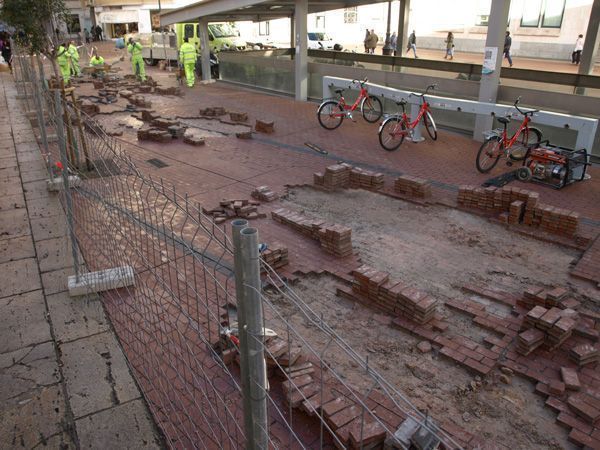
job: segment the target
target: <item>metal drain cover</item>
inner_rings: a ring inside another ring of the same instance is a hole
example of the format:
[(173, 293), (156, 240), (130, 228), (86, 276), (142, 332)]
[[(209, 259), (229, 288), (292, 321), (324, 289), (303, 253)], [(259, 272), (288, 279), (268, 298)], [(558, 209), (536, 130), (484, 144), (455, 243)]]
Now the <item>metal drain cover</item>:
[(147, 162), (153, 165), (158, 168), (162, 168), (167, 167), (170, 165), (157, 158), (154, 158), (152, 159), (147, 160)]

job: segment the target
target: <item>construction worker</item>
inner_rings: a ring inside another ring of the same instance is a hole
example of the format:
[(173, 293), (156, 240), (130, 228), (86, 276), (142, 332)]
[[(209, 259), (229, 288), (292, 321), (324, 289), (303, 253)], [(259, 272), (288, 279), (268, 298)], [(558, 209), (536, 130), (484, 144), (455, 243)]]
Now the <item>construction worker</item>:
[(134, 42), (133, 38), (129, 38), (127, 49), (128, 53), (130, 53), (130, 59), (132, 63), (133, 72), (142, 82), (146, 81), (145, 68), (144, 62), (142, 56), (142, 45), (138, 42)]
[(67, 51), (69, 53), (71, 62), (71, 74), (76, 77), (81, 76), (81, 70), (79, 64), (79, 60), (80, 56), (77, 48), (74, 41), (70, 41)]
[(93, 52), (92, 56), (90, 59), (90, 66), (91, 66), (96, 69), (92, 75), (94, 77), (98, 76), (102, 77), (104, 74), (103, 70), (105, 62), (104, 63), (104, 58), (98, 55), (97, 50), (98, 49), (94, 49)]
[(196, 49), (194, 45), (188, 42), (188, 38), (186, 36), (184, 39), (184, 43), (181, 45), (179, 55), (180, 63), (183, 64), (184, 69), (188, 87), (194, 87), (195, 77), (194, 73), (197, 57)]
[(62, 44), (58, 46), (57, 55), (57, 63), (61, 72), (65, 86), (69, 85), (70, 79), (70, 69), (71, 71), (70, 64), (71, 66), (70, 59), (70, 55), (66, 47), (66, 44)]

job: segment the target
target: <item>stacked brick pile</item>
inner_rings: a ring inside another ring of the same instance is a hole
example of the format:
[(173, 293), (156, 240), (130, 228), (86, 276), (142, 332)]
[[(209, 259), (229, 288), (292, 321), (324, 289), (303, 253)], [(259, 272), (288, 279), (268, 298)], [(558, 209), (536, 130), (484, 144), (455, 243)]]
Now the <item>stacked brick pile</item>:
[(226, 112), (225, 108), (221, 107), (209, 107), (204, 109), (200, 109), (199, 114), (200, 116), (213, 117), (222, 116), (226, 114)]
[(255, 131), (263, 133), (270, 134), (274, 132), (274, 122), (268, 122), (262, 121), (257, 119), (255, 125)]
[[(557, 350), (572, 334), (577, 324), (577, 313), (569, 308), (564, 310), (554, 307), (549, 309), (538, 305), (532, 309), (527, 313), (523, 322), (523, 327), (529, 329), (519, 335), (519, 343), (516, 350), (525, 355), (526, 355), (543, 343), (549, 351)], [(541, 342), (537, 339), (541, 335)]]
[(271, 268), (276, 269), (281, 267), (287, 265), (289, 261), (288, 256), (288, 249), (280, 244), (276, 243), (274, 244), (270, 244), (266, 250), (262, 254), (262, 258)]
[(403, 175), (395, 179), (394, 184), (394, 191), (399, 194), (407, 196), (422, 198), (426, 198), (431, 197), (432, 193), (431, 188), (431, 184), (428, 180), (408, 175)]
[(85, 99), (84, 99), (79, 102), (80, 110), (84, 113), (90, 116), (93, 116), (99, 113), (100, 109), (98, 104), (92, 102), (92, 101)]
[(280, 197), (276, 193), (271, 190), (268, 186), (259, 186), (250, 193), (252, 197), (263, 202), (270, 202), (278, 199)]
[(332, 224), (327, 224), (323, 221), (313, 220), (309, 219), (302, 215), (282, 208), (276, 210), (271, 213), (274, 220), (280, 223), (290, 226), (297, 231), (311, 238), (319, 241), (322, 248), (326, 251), (340, 257), (350, 256), (352, 254), (351, 229), (340, 225)]
[(375, 270), (368, 266), (364, 265), (352, 272), (354, 279), (351, 290), (368, 301), (368, 306), (374, 307), (395, 316), (401, 316), (422, 325), (430, 321), (436, 312), (437, 301), (423, 292), (407, 286), (402, 283), (390, 281), (388, 273)]
[(248, 115), (247, 113), (235, 112), (230, 112), (229, 114), (231, 122), (246, 122), (248, 119)]
[(202, 208), (203, 213), (213, 216), (215, 223), (220, 224), (231, 218), (241, 218), (250, 219), (265, 218), (266, 214), (258, 212), (257, 205), (258, 207), (258, 202), (251, 201), (244, 199), (238, 200), (225, 200), (221, 201), (219, 207), (211, 209)]
[(573, 236), (577, 229), (579, 221), (579, 215), (575, 212), (546, 205), (539, 202), (539, 194), (519, 188), (501, 187), (503, 188), (490, 187), (484, 188), (472, 186), (460, 186), (457, 201), (459, 205), (468, 208), (480, 209), (489, 213), (498, 213), (502, 219), (511, 224), (521, 223), (529, 226), (536, 227), (551, 233), (567, 236)]
[(197, 146), (201, 146), (205, 144), (205, 140), (202, 136), (198, 135), (198, 131), (196, 131), (192, 128), (187, 128), (189, 129), (186, 129), (183, 135), (183, 142), (190, 145)]
[(349, 187), (355, 189), (361, 189), (372, 190), (376, 191), (382, 189), (384, 185), (384, 176), (382, 173), (378, 173), (371, 171), (365, 170), (357, 167), (353, 167), (350, 172), (350, 182)]
[(170, 87), (166, 88), (157, 86), (154, 89), (154, 93), (158, 95), (177, 95), (177, 96), (181, 95), (181, 89), (177, 87)]
[(517, 304), (530, 309), (536, 306), (541, 306), (549, 308), (553, 307), (557, 307), (561, 309), (577, 309), (579, 302), (569, 295), (568, 291), (561, 287), (556, 287), (550, 290), (548, 290), (538, 287), (530, 287), (524, 291), (522, 298), (517, 300)]
[(580, 367), (590, 364), (595, 364), (600, 361), (600, 353), (598, 349), (594, 346), (590, 344), (583, 344), (575, 347), (571, 349), (569, 353), (569, 357)]
[(355, 167), (345, 163), (332, 165), (327, 167), (324, 173), (318, 172), (313, 175), (315, 185), (324, 187), (328, 189), (346, 188), (374, 190), (375, 191), (382, 189), (384, 185), (384, 174)]
[(173, 137), (171, 133), (167, 130), (163, 130), (155, 128), (147, 127), (143, 127), (137, 130), (137, 139), (140, 141), (151, 141), (163, 143), (167, 143), (172, 141)]

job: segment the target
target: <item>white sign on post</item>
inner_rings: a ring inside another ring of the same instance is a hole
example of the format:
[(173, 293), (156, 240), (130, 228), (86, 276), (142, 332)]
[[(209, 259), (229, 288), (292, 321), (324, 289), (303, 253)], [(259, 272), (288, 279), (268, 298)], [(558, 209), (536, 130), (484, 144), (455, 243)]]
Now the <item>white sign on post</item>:
[(494, 72), (496, 68), (496, 63), (498, 52), (498, 47), (485, 47), (484, 54), (484, 59), (482, 69), (482, 74), (485, 75), (490, 74)]

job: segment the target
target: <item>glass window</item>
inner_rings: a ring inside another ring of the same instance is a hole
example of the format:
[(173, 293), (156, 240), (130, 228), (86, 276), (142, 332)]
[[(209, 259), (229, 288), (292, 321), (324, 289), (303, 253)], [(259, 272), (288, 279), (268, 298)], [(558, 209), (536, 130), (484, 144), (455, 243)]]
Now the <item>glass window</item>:
[(542, 0), (528, 0), (524, 2), (521, 24), (522, 27), (537, 27), (539, 26), (541, 11), (542, 4)]
[(477, 6), (475, 26), (487, 26), (489, 21), (489, 17), (491, 6), (491, 0), (478, 0)]
[(259, 22), (259, 35), (264, 36), (266, 36), (270, 34), (270, 23), (269, 21), (265, 21), (263, 22)]
[(67, 29), (67, 30), (69, 34), (76, 33), (80, 33), (81, 31), (80, 23), (79, 19), (79, 15), (75, 14), (69, 16), (66, 21)]
[(190, 24), (186, 24), (184, 28), (184, 38), (193, 38), (194, 36), (194, 25)]
[(316, 28), (319, 29), (324, 29), (325, 27), (325, 16), (316, 16)]
[(546, 0), (545, 3), (544, 12), (542, 22), (542, 27), (555, 28), (560, 28), (562, 23), (563, 16), (565, 4), (565, 0)]
[(344, 9), (344, 23), (357, 23), (357, 7), (350, 7)]
[(208, 26), (215, 38), (233, 37), (237, 35), (232, 27), (228, 24), (222, 23), (224, 24), (210, 24)]

